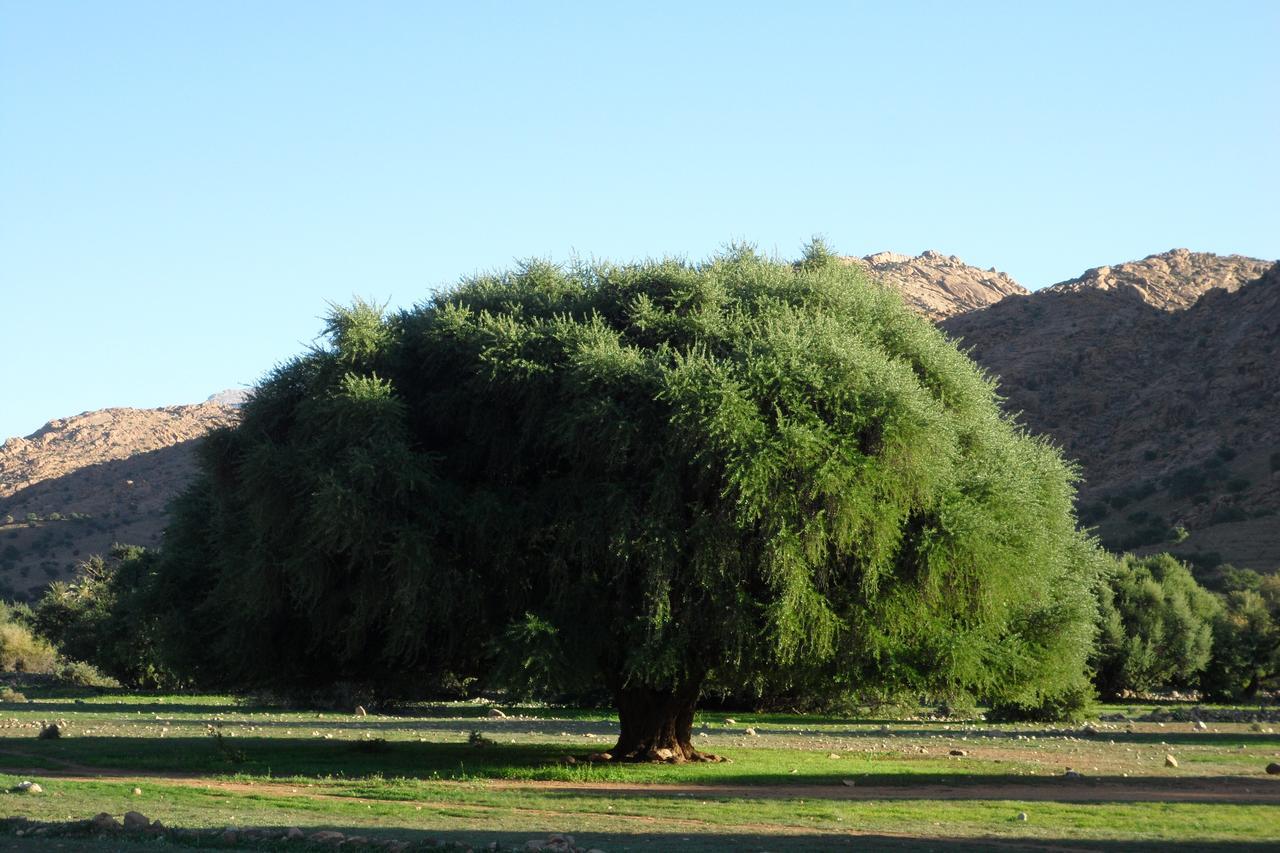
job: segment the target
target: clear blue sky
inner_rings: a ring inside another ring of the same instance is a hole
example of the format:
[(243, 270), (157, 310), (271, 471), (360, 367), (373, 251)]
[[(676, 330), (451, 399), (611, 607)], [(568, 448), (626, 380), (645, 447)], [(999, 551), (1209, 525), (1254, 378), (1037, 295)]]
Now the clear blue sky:
[(668, 254), (702, 258), (733, 239), (791, 258), (817, 232), (843, 253), (938, 250), (1006, 271), (1031, 288), (1173, 247), (1280, 257), (1280, 3), (1154, 3), (610, 4), (227, 2), (0, 2), (0, 345), (6, 377), (0, 399), (0, 438), (29, 433), (50, 418), (113, 405), (151, 406), (199, 400), (221, 388), (249, 384), (315, 338), (326, 302), (358, 294), (406, 306), (462, 276), (531, 256), (565, 259), (574, 253), (622, 260)]

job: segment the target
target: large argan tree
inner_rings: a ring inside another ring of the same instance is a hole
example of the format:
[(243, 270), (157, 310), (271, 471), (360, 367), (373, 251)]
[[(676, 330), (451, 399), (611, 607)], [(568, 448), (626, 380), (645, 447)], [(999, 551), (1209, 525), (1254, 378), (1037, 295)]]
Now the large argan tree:
[(165, 539), (159, 592), (176, 607), (168, 647), (189, 677), (205, 684), (313, 686), (341, 679), (403, 684), (440, 673), (531, 680), (545, 688), (595, 682), (615, 697), (621, 728), (615, 758), (702, 758), (689, 741), (695, 702), (709, 677), (727, 685), (784, 672), (813, 691), (887, 685), (971, 691), (989, 699), (1033, 702), (1079, 683), (1089, 647), (1098, 552), (1074, 526), (1072, 472), (1055, 450), (1000, 413), (992, 383), (934, 327), (815, 243), (798, 264), (779, 263), (742, 248), (699, 265), (673, 260), (619, 266), (528, 263), (509, 273), (472, 278), (412, 309), (388, 315), (364, 303), (332, 312), (326, 344), (279, 368), (256, 389), (237, 428), (217, 433), (206, 443), (202, 478), (183, 500)]

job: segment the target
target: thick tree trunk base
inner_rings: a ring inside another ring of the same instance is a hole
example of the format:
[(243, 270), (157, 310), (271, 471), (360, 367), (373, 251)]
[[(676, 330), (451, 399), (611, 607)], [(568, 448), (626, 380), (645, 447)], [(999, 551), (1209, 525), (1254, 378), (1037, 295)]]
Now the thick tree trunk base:
[(616, 696), (620, 725), (619, 739), (611, 751), (593, 756), (598, 759), (619, 762), (660, 762), (664, 763), (717, 762), (727, 760), (718, 756), (698, 750), (691, 744), (693, 715), (699, 686), (695, 684), (675, 691), (659, 691), (642, 688), (619, 689)]

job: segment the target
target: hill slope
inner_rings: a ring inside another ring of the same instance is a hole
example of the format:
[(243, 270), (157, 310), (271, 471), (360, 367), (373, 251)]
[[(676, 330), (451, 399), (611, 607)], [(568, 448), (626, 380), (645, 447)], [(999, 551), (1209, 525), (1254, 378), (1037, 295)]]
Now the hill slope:
[[(942, 327), (970, 349), (972, 357), (1000, 379), (1000, 390), (1033, 431), (1049, 433), (1082, 466), (1081, 517), (1095, 525), (1107, 546), (1145, 551), (1168, 549), (1206, 565), (1221, 561), (1274, 571), (1280, 564), (1280, 382), (1280, 265), (1235, 256), (1221, 257), (1177, 250), (1138, 262), (1090, 271), (1081, 278), (943, 321)], [(1191, 535), (1175, 545), (1178, 525)]]
[(899, 291), (909, 305), (931, 320), (938, 321), (993, 304), (1010, 295), (1025, 295), (1028, 291), (1007, 275), (994, 269), (983, 270), (966, 264), (958, 258), (927, 250), (917, 257), (911, 257), (890, 252), (883, 252), (859, 258), (849, 257), (842, 259), (847, 263), (862, 267), (871, 278)]
[(194, 472), (194, 442), (210, 429), (235, 422), (236, 409), (217, 403), (149, 409), (108, 409), (55, 420), (26, 438), (10, 439), (0, 447), (0, 597), (36, 595), (50, 580), (70, 577), (76, 562), (93, 553), (104, 553), (114, 541), (148, 545), (158, 542), (168, 502), (180, 492)]

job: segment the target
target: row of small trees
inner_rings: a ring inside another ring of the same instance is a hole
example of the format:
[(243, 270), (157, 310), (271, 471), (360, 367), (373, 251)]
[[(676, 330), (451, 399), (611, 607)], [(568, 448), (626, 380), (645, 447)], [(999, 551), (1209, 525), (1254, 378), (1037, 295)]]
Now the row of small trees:
[(1213, 591), (1198, 584), (1188, 567), (1168, 554), (1147, 557), (1123, 556), (1100, 589), (1098, 646), (1093, 663), (1097, 688), (1104, 698), (1115, 699), (1129, 693), (1146, 693), (1170, 689), (1198, 690), (1208, 698), (1226, 701), (1254, 697), (1267, 680), (1280, 673), (1280, 577), (1224, 566), (1212, 579)]

